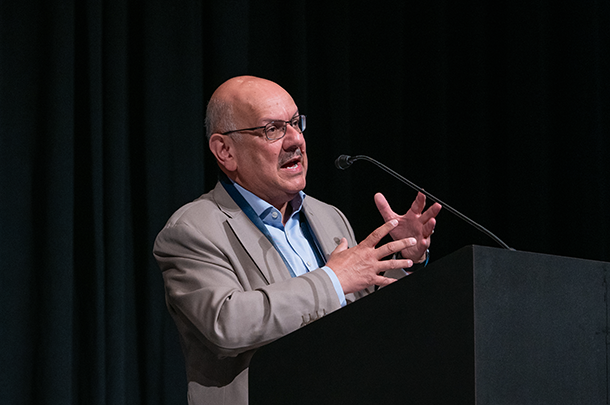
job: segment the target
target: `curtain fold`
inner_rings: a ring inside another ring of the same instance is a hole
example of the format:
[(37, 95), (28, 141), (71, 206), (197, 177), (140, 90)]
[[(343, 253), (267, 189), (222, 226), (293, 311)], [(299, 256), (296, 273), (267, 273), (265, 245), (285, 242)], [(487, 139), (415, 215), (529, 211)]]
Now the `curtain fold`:
[[(405, 3), (397, 0), (380, 3), (341, 1), (329, 3), (171, 0), (17, 1), (0, 0), (0, 289), (0, 404), (185, 404), (186, 380), (177, 333), (165, 308), (162, 278), (151, 254), (153, 240), (173, 211), (211, 188), (216, 180), (216, 163), (206, 147), (204, 121), (206, 103), (214, 89), (228, 77), (250, 73), (276, 81), (293, 95), (302, 113), (308, 115), (307, 141), (310, 165), (306, 192), (344, 210), (361, 240), (381, 223), (372, 198), (376, 191), (384, 192), (397, 213), (407, 210), (415, 194), (363, 161), (342, 172), (335, 169), (332, 161), (341, 154), (365, 154), (378, 159), (488, 228), (517, 249), (610, 262), (610, 156), (609, 139), (610, 4), (596, 0), (491, 4), (483, 1)], [(440, 214), (431, 256), (437, 259), (467, 244), (494, 244), (446, 212)]]

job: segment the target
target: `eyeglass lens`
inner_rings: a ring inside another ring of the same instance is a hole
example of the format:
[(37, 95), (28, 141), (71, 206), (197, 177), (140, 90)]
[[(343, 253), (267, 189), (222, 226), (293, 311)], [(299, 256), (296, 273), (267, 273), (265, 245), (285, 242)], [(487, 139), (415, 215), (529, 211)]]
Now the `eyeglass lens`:
[[(287, 128), (287, 121), (273, 121), (266, 126), (264, 130), (267, 138), (270, 140), (274, 140), (282, 138), (286, 134)], [(292, 127), (300, 133), (302, 133), (305, 129), (305, 123), (306, 123), (304, 115), (299, 115), (290, 120), (289, 122)]]

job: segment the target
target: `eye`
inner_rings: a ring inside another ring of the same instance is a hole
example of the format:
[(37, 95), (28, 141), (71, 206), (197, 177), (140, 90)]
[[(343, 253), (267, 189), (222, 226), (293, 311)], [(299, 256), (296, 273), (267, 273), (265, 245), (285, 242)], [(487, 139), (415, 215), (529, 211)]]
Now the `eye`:
[(273, 121), (266, 126), (265, 130), (268, 135), (272, 135), (276, 133), (281, 131), (282, 123), (278, 123), (274, 121)]
[(300, 125), (300, 118), (301, 117), (297, 116), (293, 118), (292, 118), (290, 122), (290, 124), (293, 128), (298, 129), (299, 129)]

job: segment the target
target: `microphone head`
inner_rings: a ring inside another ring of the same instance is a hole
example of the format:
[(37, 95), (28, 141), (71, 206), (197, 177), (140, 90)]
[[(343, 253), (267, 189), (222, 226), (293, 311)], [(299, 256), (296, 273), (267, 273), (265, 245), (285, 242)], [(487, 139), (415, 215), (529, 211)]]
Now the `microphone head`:
[(339, 169), (344, 170), (350, 166), (354, 161), (350, 156), (346, 155), (340, 155), (335, 161), (335, 166)]

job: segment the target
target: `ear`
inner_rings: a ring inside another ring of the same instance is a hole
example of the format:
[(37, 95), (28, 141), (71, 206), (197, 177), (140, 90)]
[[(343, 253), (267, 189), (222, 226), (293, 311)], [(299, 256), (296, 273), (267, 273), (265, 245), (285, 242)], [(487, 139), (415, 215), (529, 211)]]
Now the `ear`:
[(234, 172), (237, 168), (237, 163), (235, 157), (235, 149), (234, 140), (230, 137), (216, 133), (211, 135), (209, 142), (210, 149), (216, 158), (219, 165), (229, 172)]

